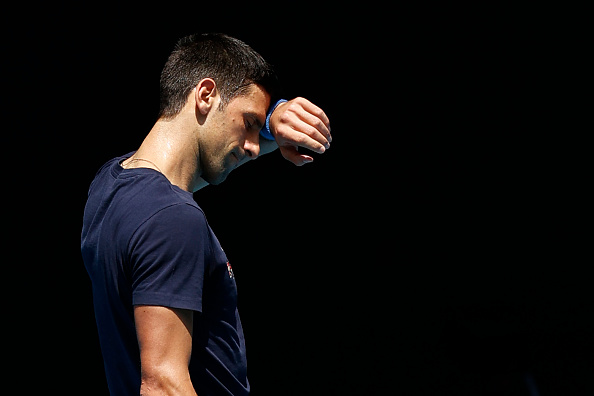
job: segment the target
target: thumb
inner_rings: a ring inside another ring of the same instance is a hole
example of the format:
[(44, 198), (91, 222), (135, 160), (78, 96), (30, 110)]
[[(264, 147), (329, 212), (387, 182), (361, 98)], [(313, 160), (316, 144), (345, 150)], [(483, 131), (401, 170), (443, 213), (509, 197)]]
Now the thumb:
[(308, 163), (313, 162), (313, 158), (312, 157), (298, 152), (297, 147), (293, 146), (282, 146), (284, 147), (279, 147), (279, 149), (284, 158), (291, 162), (297, 166), (301, 166)]

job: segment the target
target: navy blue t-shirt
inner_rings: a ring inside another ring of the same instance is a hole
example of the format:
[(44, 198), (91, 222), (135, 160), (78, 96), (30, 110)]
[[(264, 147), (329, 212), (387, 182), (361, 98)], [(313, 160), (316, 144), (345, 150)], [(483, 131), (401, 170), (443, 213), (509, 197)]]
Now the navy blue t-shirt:
[(193, 342), (190, 370), (193, 385), (199, 395), (247, 395), (249, 391), (246, 369), (246, 358), (244, 338), (237, 307), (237, 291), (233, 272), (225, 254), (209, 225), (202, 210), (194, 200), (192, 194), (171, 184), (165, 176), (155, 170), (146, 168), (122, 169), (121, 162), (131, 154), (108, 161), (99, 171), (90, 186), (84, 214), (81, 241), (81, 250), (84, 263), (92, 283), (94, 309), (109, 390), (112, 395), (138, 395), (140, 388), (140, 357), (134, 322), (133, 305), (155, 305), (194, 310)]

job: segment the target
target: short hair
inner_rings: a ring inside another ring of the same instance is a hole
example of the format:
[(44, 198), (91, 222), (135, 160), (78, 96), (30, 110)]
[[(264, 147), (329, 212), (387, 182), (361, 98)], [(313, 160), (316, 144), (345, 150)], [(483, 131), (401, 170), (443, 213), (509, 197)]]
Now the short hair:
[(246, 92), (250, 84), (260, 84), (271, 97), (271, 103), (276, 100), (279, 90), (278, 78), (272, 66), (258, 53), (245, 43), (240, 40), (221, 33), (205, 33), (189, 35), (178, 40), (162, 71), (160, 79), (160, 99), (159, 118), (171, 118), (180, 113), (186, 102), (188, 95), (203, 78), (212, 78), (217, 85), (221, 99), (221, 108), (234, 98)]

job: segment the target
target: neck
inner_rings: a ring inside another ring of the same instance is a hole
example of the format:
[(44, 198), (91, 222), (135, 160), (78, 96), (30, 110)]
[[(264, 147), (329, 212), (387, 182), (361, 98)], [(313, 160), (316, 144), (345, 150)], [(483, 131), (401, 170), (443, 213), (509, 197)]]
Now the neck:
[(164, 174), (171, 183), (186, 191), (193, 192), (202, 187), (201, 170), (199, 165), (198, 142), (195, 134), (191, 128), (185, 127), (182, 119), (176, 118), (172, 120), (165, 120), (159, 119), (155, 124), (135, 154), (130, 160), (143, 159), (150, 162), (137, 161), (138, 166), (148, 166), (149, 162), (156, 166), (160, 172)]

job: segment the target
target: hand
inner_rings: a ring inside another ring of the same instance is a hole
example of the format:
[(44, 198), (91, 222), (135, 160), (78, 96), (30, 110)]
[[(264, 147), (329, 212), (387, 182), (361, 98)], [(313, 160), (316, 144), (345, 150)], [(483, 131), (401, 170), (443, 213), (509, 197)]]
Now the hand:
[(298, 147), (303, 147), (318, 153), (324, 153), (330, 146), (332, 139), (330, 132), (330, 125), (329, 120), (325, 113), (318, 107), (304, 98), (298, 97), (294, 99), (278, 105), (272, 114), (270, 120), (270, 128), (283, 157), (298, 166), (314, 161), (312, 157), (298, 152)]

